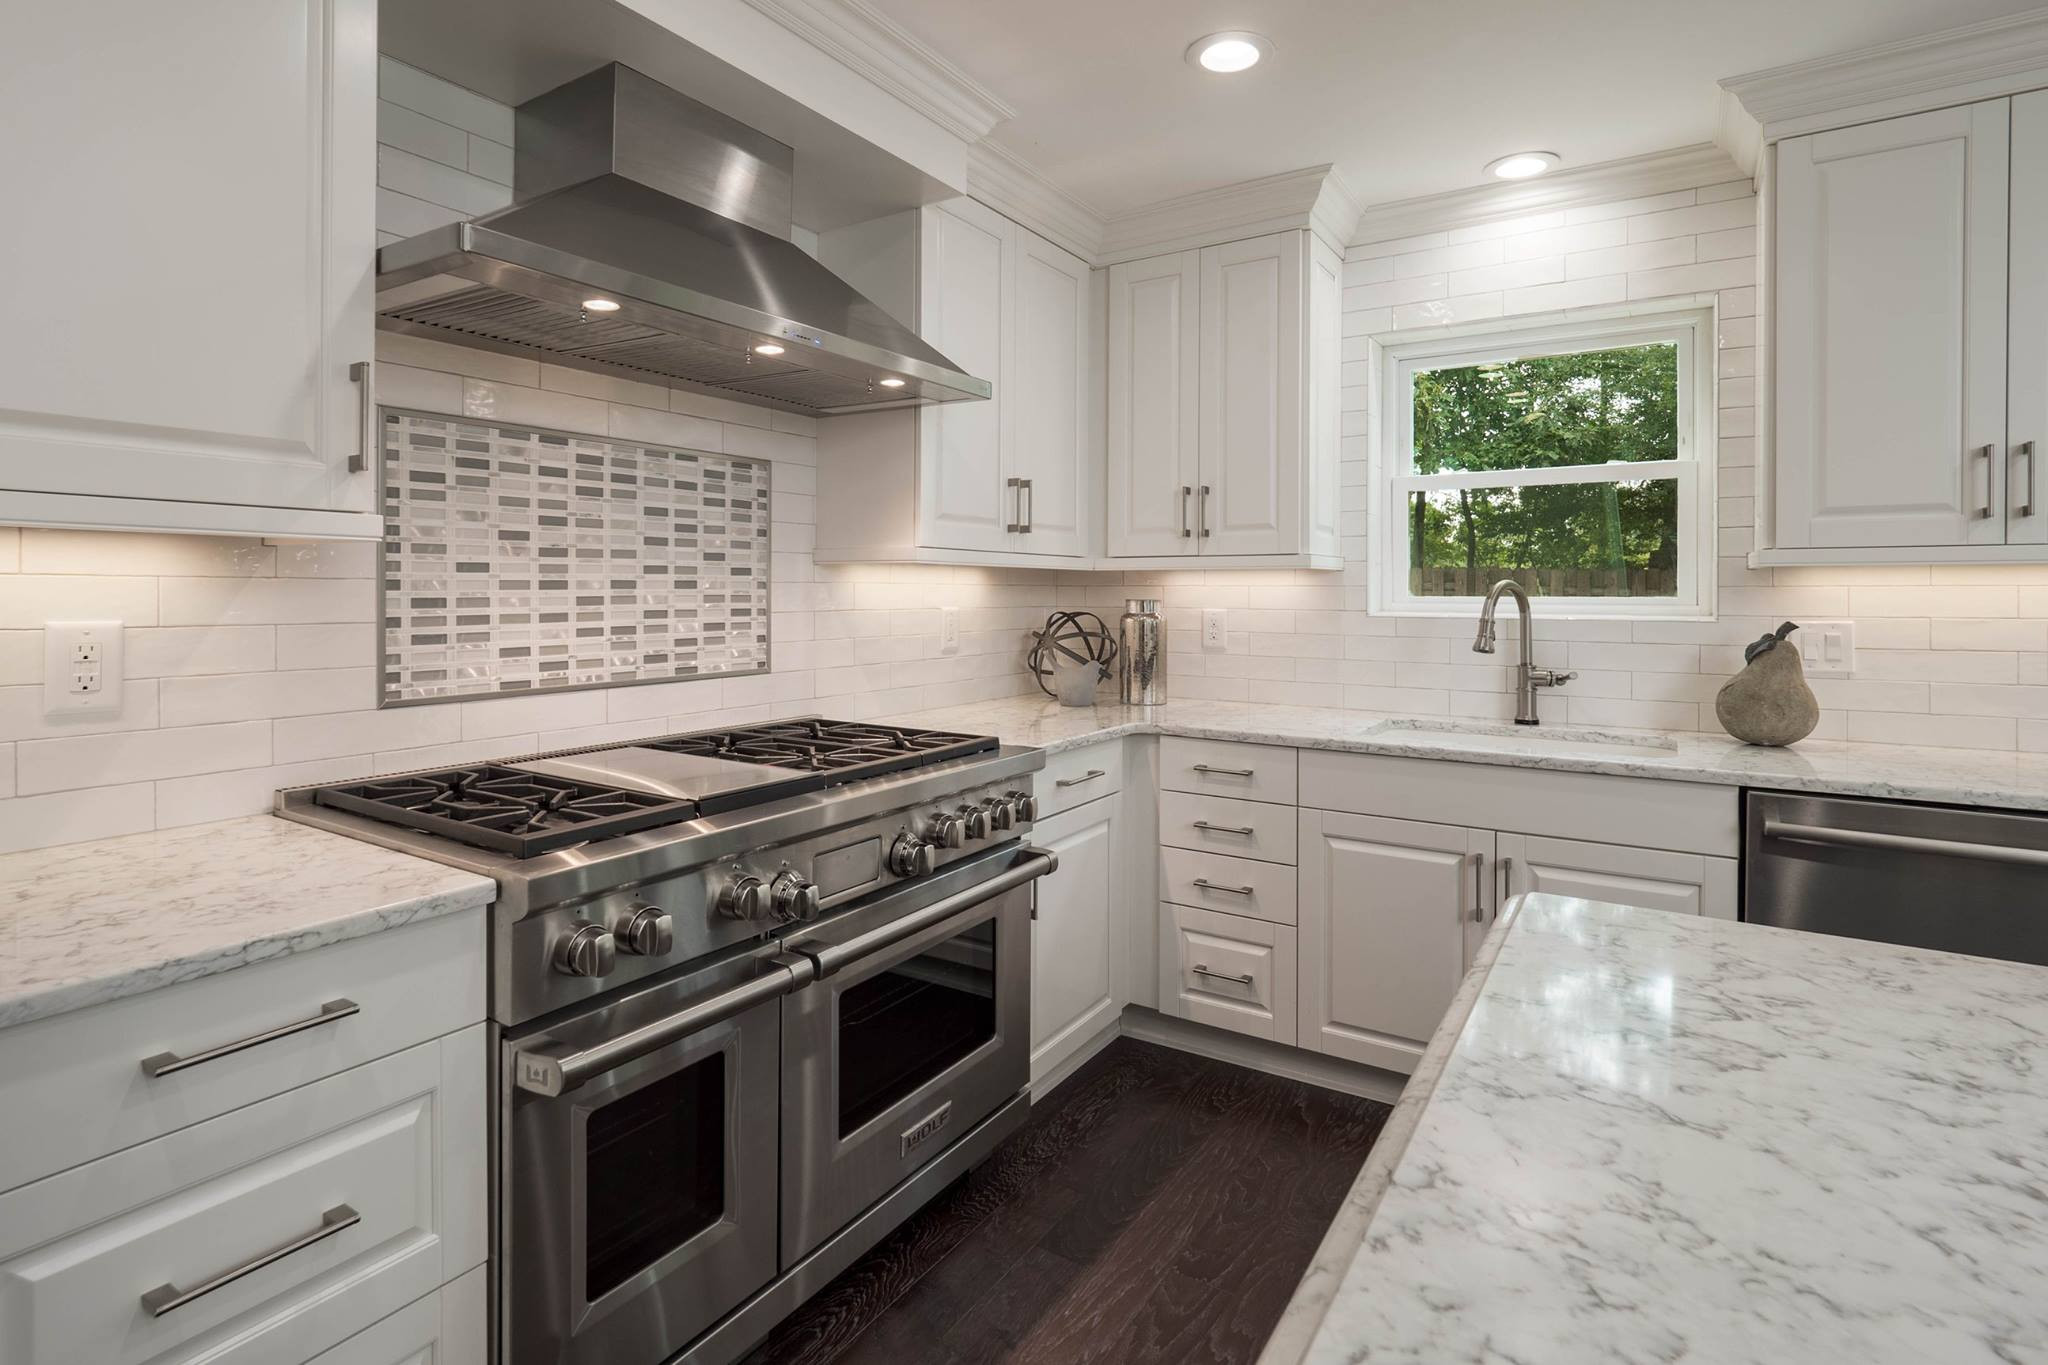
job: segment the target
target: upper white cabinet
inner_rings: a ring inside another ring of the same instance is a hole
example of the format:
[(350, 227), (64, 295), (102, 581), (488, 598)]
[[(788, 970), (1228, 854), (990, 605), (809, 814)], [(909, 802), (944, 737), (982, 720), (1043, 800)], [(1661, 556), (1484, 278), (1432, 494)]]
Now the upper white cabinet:
[(363, 460), (365, 396), (350, 367), (371, 360), (375, 182), (376, 14), (375, 0), (219, 0), (200, 9), (135, 0), (16, 7), (0, 60), (0, 174), (13, 208), (0, 219), (9, 323), (0, 352), (0, 522), (375, 538), (374, 477)]
[(821, 424), (817, 556), (821, 561), (1048, 562), (1086, 557), (1090, 550), (1093, 498), (1090, 271), (1084, 262), (973, 200), (958, 199), (823, 236), (819, 256), (876, 301), (914, 323), (921, 336), (960, 367), (994, 385), (991, 400), (834, 418)]
[(2048, 436), (2048, 115), (2048, 95), (2037, 93), (1966, 104), (1784, 139), (1775, 145), (1771, 252), (1774, 346), (1770, 545), (1758, 555), (1765, 563), (2039, 559), (2048, 536), (2048, 506), (2035, 490), (2037, 445)]
[(1339, 554), (1336, 516), (1340, 263), (1332, 250), (1304, 229), (1114, 265), (1108, 273), (1107, 368), (1107, 554), (1113, 559), (1282, 556), (1299, 563)]

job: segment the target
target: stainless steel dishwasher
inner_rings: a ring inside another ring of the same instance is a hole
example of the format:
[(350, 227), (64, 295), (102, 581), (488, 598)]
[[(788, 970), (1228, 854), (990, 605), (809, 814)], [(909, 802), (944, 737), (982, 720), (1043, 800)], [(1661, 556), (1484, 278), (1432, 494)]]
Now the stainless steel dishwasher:
[(1751, 791), (1745, 812), (1744, 917), (1749, 922), (2038, 964), (2048, 964), (2048, 817), (1857, 799)]

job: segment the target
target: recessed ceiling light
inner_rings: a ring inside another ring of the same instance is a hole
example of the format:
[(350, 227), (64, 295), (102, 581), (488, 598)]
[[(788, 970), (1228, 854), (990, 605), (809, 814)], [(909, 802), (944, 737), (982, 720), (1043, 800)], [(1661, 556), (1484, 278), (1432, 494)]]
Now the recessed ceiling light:
[(583, 301), (582, 308), (589, 312), (608, 313), (618, 311), (621, 306), (618, 302), (607, 298), (595, 297)]
[(763, 343), (753, 347), (754, 353), (763, 356), (775, 356), (783, 354), (786, 349), (782, 346), (774, 343)]
[(1545, 151), (1528, 151), (1512, 154), (1489, 162), (1484, 169), (1489, 175), (1506, 180), (1520, 180), (1538, 176), (1554, 168), (1561, 161), (1557, 153)]
[(881, 386), (892, 388), (900, 388), (905, 386), (906, 382), (903, 378), (889, 377), (891, 378), (884, 378), (878, 381)]
[(1255, 65), (1272, 51), (1272, 43), (1262, 35), (1245, 31), (1227, 31), (1208, 35), (1191, 44), (1185, 55), (1188, 62), (1211, 72), (1226, 74), (1244, 71)]

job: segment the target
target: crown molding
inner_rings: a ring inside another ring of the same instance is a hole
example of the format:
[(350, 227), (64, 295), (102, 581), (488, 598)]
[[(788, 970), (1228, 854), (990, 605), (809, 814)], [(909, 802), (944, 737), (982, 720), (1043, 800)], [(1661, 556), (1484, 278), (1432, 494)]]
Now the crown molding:
[(1739, 99), (1724, 88), (1719, 92), (1714, 144), (1726, 153), (1732, 161), (1754, 181), (1760, 164), (1763, 141), (1762, 124), (1744, 108)]
[[(1315, 211), (1332, 176), (1332, 167), (1323, 164), (1181, 196), (1109, 217), (1098, 264), (1110, 264), (1288, 229), (1319, 228)], [(1333, 202), (1349, 194), (1340, 189)]]
[(1360, 245), (1430, 232), (1471, 226), (1624, 199), (1642, 197), (1749, 178), (1720, 146), (1703, 144), (1557, 172), (1530, 181), (1485, 185), (1369, 207), (1359, 217), (1349, 243)]
[(2048, 86), (2048, 8), (2035, 10), (1859, 51), (1749, 73), (1724, 80), (1721, 85), (1761, 127), (1761, 142), (1887, 117)]
[(1004, 146), (986, 139), (969, 149), (967, 168), (968, 192), (976, 199), (1029, 228), (1091, 264), (1098, 262), (1107, 221), (1098, 210), (1050, 181), (1043, 173)]
[(752, 8), (863, 77), (969, 145), (981, 141), (996, 124), (1015, 117), (1016, 109), (926, 44), (862, 0), (744, 0)]
[(1355, 191), (1338, 171), (1332, 168), (1327, 175), (1311, 211), (1311, 228), (1339, 253), (1352, 241), (1363, 210)]

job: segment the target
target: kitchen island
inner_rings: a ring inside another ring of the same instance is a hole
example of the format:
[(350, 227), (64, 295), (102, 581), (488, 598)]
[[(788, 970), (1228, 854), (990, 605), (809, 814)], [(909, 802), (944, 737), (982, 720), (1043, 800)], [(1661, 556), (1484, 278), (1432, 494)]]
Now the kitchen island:
[(1549, 896), (1531, 895), (1509, 903), (1261, 1359), (1264, 1365), (1369, 1361), (1464, 1362), (1965, 1362), (2048, 1358), (2048, 969)]

